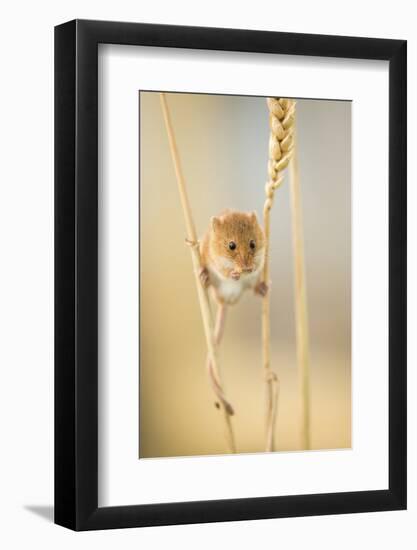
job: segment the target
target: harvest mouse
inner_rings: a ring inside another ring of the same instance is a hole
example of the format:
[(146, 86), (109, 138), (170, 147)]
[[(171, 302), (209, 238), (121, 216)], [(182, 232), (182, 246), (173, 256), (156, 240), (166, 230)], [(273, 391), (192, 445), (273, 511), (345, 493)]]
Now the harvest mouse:
[(265, 239), (263, 230), (260, 225), (255, 212), (245, 212), (226, 210), (218, 216), (211, 218), (210, 224), (200, 244), (201, 264), (200, 278), (204, 287), (213, 286), (218, 303), (228, 305), (235, 304), (246, 289), (252, 289), (261, 296), (265, 296), (267, 292), (267, 285), (261, 280), (265, 257)]

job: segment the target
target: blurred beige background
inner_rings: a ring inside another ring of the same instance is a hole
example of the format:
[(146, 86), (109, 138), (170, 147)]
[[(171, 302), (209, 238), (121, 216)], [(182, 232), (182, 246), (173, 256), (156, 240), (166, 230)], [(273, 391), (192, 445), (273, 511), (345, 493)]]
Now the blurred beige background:
[[(189, 249), (184, 243), (185, 229), (171, 157), (157, 92), (140, 92), (140, 271), (141, 275), (140, 394), (140, 458), (216, 454), (225, 452), (224, 430), (221, 415), (214, 405), (214, 398), (205, 370), (206, 350)], [(351, 335), (350, 253), (351, 185), (351, 103), (338, 101), (297, 100), (297, 116), (300, 174), (303, 197), (304, 230), (311, 353), (312, 448), (317, 449), (347, 448), (351, 446)], [(266, 102), (264, 98), (186, 94), (167, 94), (196, 225), (200, 236), (206, 230), (209, 218), (227, 207), (244, 210), (256, 209), (261, 220), (267, 169), (269, 128)], [(271, 312), (272, 366), (279, 375), (281, 386), (276, 435), (277, 449), (283, 451), (300, 450), (294, 321), (293, 266), (288, 184), (286, 180), (277, 193), (272, 213), (271, 272), (272, 283)], [(226, 392), (236, 411), (233, 423), (239, 452), (262, 452), (264, 443), (264, 418), (265, 406), (261, 346), (261, 299), (248, 292), (235, 307), (229, 308), (225, 333), (219, 357)]]

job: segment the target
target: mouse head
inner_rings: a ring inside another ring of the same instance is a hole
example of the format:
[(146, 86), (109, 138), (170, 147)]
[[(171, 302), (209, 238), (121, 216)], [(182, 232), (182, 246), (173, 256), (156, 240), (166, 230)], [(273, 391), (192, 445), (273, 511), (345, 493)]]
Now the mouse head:
[(211, 219), (211, 255), (220, 273), (224, 276), (237, 280), (261, 269), (264, 263), (265, 252), (264, 233), (259, 223), (255, 212), (246, 212), (228, 211), (223, 214)]

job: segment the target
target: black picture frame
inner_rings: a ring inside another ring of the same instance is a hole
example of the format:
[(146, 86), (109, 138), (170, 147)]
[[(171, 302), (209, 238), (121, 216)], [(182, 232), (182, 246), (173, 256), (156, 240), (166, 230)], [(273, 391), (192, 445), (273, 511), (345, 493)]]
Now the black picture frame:
[[(55, 27), (55, 523), (76, 530), (87, 530), (177, 524), (394, 510), (406, 509), (406, 111), (406, 41), (381, 39), (315, 35), (214, 28), (205, 28), (97, 21), (74, 20)], [(221, 500), (110, 507), (98, 507), (98, 252), (98, 45), (105, 43), (213, 50), (231, 51), (380, 60), (389, 61), (389, 189), (389, 488), (385, 490)]]

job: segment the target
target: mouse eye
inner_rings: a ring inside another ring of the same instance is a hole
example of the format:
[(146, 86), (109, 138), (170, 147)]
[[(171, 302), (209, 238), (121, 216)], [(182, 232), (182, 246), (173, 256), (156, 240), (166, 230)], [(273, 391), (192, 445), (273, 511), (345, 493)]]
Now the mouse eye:
[(256, 244), (254, 240), (250, 240), (249, 245), (252, 250), (254, 250), (256, 246)]
[(230, 241), (228, 247), (229, 245), (229, 249), (231, 250), (235, 250), (237, 246), (235, 242), (234, 241)]

